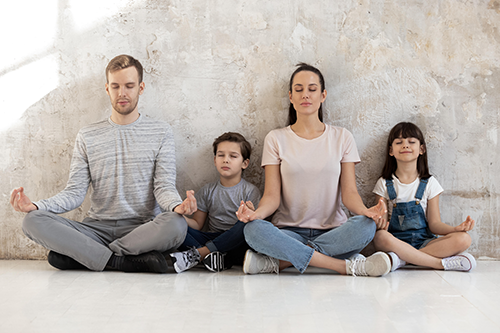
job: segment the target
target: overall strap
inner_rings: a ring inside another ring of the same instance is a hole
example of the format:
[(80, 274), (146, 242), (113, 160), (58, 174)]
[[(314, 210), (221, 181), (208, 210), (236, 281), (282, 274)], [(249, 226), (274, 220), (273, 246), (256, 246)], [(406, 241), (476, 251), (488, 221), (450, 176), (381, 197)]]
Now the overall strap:
[(397, 194), (394, 188), (393, 181), (392, 179), (386, 179), (386, 185), (389, 197), (390, 200), (394, 200), (397, 198)]
[(417, 200), (421, 200), (423, 196), (424, 192), (428, 182), (428, 178), (426, 179), (422, 179), (421, 178), (420, 183), (416, 192), (415, 197)]

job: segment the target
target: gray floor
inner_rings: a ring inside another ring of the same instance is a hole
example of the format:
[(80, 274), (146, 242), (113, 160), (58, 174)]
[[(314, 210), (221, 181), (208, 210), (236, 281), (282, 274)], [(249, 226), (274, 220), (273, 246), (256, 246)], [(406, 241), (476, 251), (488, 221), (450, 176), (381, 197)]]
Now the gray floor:
[(352, 277), (326, 273), (318, 270), (311, 270), (301, 276), (290, 269), (278, 275), (263, 275), (247, 276), (237, 269), (215, 274), (198, 267), (182, 274), (168, 273), (163, 275), (110, 272), (56, 271), (44, 261), (0, 261), (0, 332), (227, 332), (500, 332), (500, 261), (479, 261), (476, 270), (470, 273), (448, 272), (418, 269), (402, 269), (381, 278)]

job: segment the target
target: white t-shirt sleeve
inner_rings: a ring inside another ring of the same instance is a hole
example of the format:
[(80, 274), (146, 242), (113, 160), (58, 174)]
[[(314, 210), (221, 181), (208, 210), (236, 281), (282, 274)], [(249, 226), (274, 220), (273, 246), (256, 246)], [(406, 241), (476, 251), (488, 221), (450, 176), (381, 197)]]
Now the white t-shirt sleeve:
[(384, 178), (380, 177), (377, 181), (375, 186), (373, 190), (373, 193), (382, 197), (388, 200), (389, 200), (389, 197), (386, 185), (386, 181)]

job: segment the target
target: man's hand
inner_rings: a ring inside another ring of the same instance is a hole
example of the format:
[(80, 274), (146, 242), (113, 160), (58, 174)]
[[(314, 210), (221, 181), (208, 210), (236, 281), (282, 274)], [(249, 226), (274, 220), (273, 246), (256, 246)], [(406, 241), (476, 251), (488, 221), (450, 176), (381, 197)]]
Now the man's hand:
[(20, 187), (13, 190), (12, 190), (10, 199), (10, 203), (15, 210), (21, 212), (27, 213), (34, 210), (37, 210), (37, 208), (31, 201), (24, 193), (24, 191), (23, 187)]
[(186, 195), (187, 195), (186, 199), (179, 205), (174, 208), (174, 212), (175, 212), (181, 215), (191, 215), (197, 211), (197, 204), (196, 200), (194, 196), (194, 191), (190, 190), (191, 191), (186, 191)]

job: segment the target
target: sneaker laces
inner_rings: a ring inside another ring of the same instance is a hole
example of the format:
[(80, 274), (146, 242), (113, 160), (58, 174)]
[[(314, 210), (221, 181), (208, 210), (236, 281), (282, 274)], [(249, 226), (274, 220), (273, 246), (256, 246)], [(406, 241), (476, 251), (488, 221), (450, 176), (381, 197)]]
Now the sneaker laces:
[(279, 274), (279, 264), (278, 260), (275, 259), (268, 256), (264, 262), (264, 266), (262, 270), (260, 271), (265, 272), (269, 272)]
[(367, 271), (366, 273), (365, 266), (366, 258), (364, 258), (358, 257), (351, 261), (350, 265), (349, 266), (351, 273), (354, 276), (368, 276)]
[(446, 260), (446, 266), (447, 270), (454, 270), (465, 269), (467, 268), (462, 265), (462, 261), (464, 257), (459, 256), (455, 256)]
[(196, 248), (194, 247), (192, 247), (182, 253), (182, 257), (185, 263), (188, 264), (192, 263), (193, 262), (197, 262), (197, 264), (200, 260), (200, 255)]

